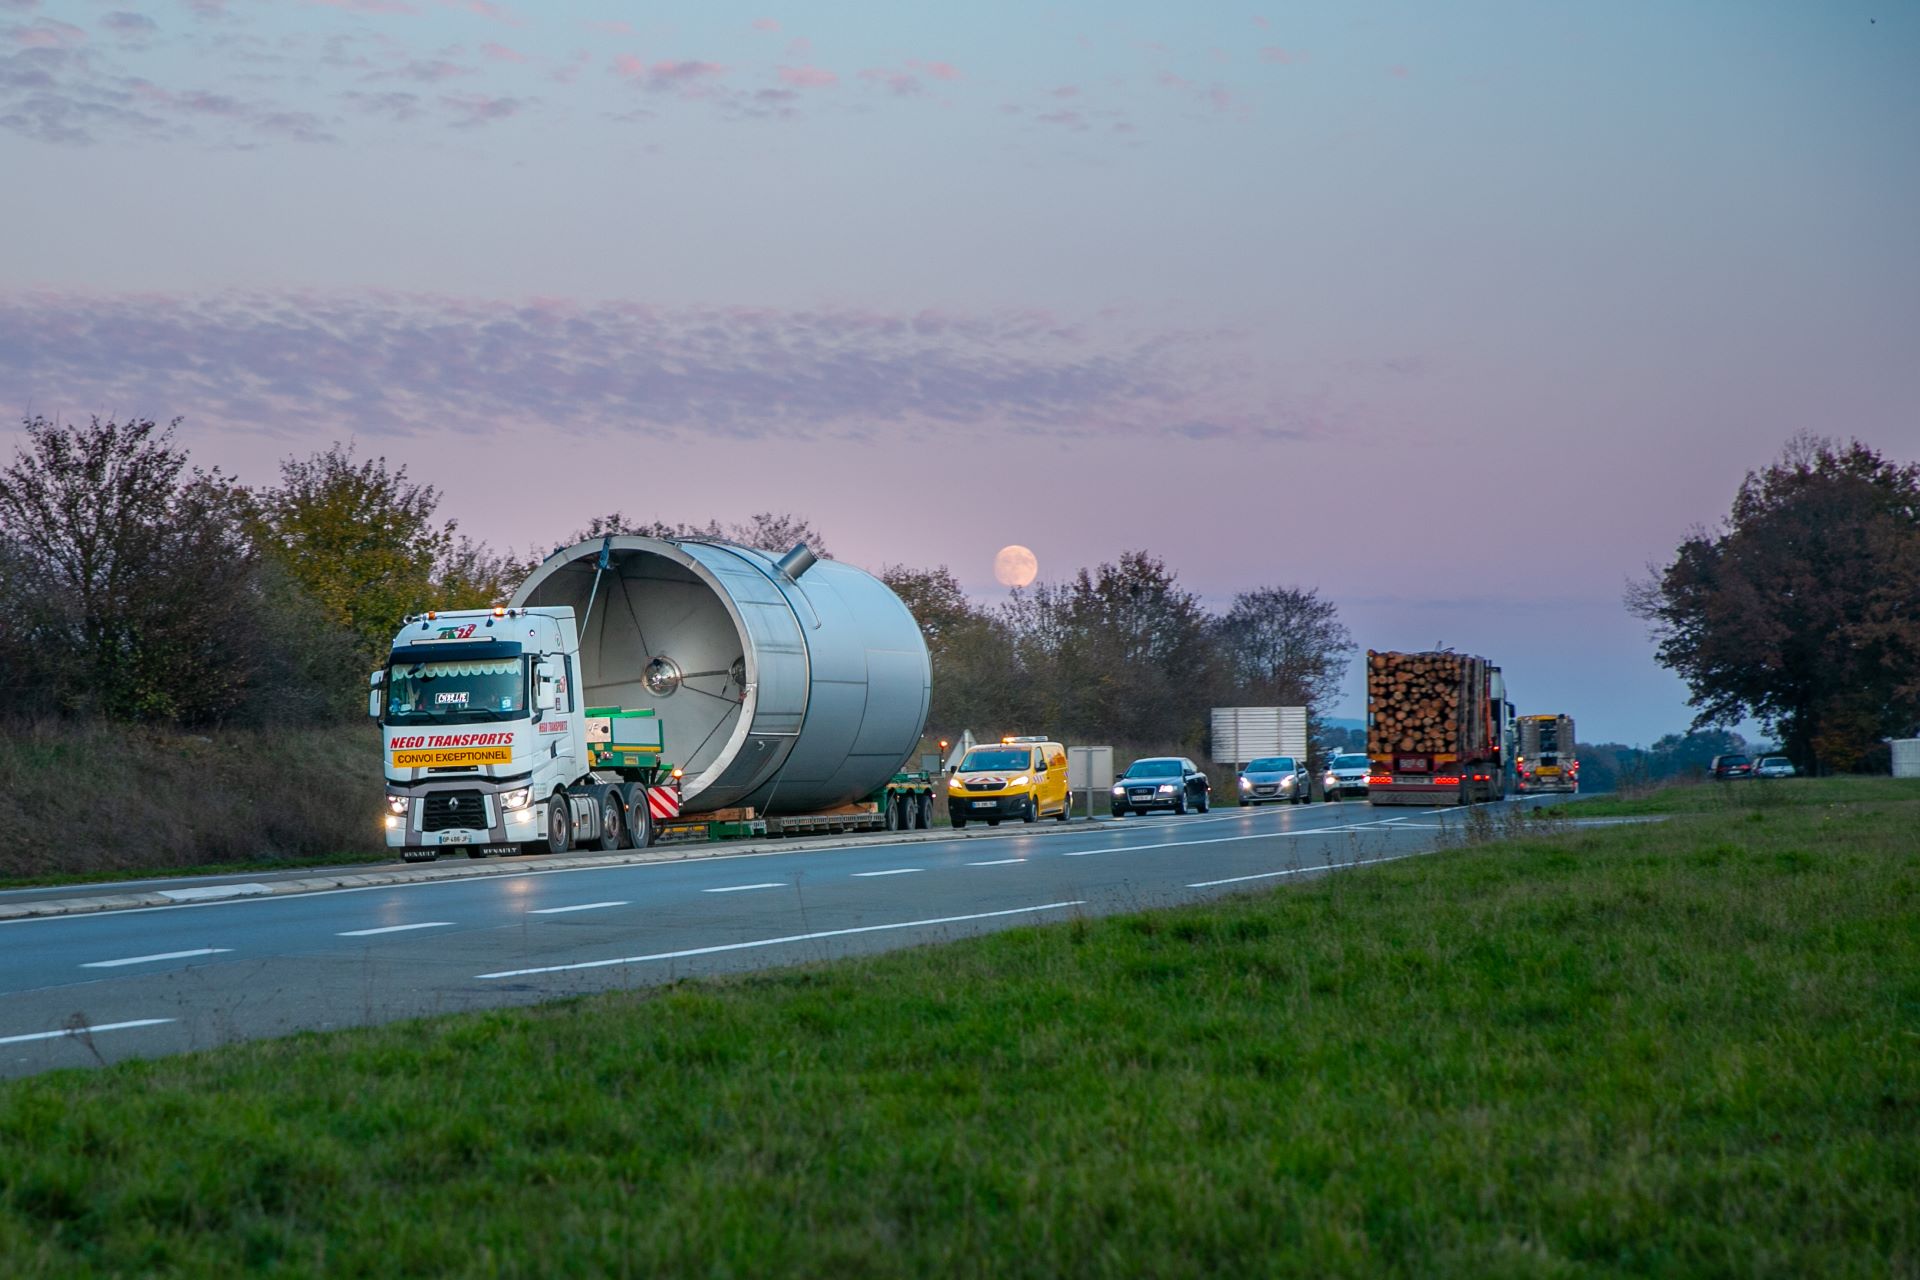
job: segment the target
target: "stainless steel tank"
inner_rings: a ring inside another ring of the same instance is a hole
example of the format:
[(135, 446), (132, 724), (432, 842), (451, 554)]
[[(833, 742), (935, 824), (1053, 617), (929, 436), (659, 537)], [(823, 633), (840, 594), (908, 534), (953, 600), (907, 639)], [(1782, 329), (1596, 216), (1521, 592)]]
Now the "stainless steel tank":
[(655, 709), (663, 725), (664, 757), (682, 766), (684, 813), (747, 805), (766, 815), (818, 811), (865, 797), (893, 775), (921, 741), (930, 697), (930, 662), (920, 628), (901, 600), (873, 575), (833, 560), (816, 560), (801, 547), (781, 558), (731, 544), (621, 536), (558, 550), (534, 570), (513, 596), (514, 606), (571, 606), (580, 622), (585, 705)]

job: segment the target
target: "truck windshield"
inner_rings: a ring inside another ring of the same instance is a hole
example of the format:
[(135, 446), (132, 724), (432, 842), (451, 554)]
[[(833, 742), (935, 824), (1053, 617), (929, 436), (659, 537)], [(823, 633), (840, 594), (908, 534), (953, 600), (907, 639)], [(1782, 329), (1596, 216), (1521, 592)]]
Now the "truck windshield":
[(388, 724), (462, 724), (521, 718), (526, 712), (528, 682), (524, 657), (403, 663), (391, 665), (386, 682)]

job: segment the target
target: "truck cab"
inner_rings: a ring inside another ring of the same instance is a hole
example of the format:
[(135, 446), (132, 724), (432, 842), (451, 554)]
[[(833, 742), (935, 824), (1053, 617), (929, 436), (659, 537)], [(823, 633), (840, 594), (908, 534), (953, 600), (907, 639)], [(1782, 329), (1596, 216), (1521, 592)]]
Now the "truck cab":
[(585, 709), (580, 703), (577, 636), (571, 607), (436, 612), (409, 619), (394, 637), (386, 663), (370, 678), (369, 713), (382, 727), (386, 790), (384, 819), (387, 845), (411, 860), (429, 860), (443, 850), (467, 852), (471, 856), (520, 851), (525, 846), (564, 852), (579, 837), (602, 841), (609, 835), (602, 796), (569, 791), (590, 776)]

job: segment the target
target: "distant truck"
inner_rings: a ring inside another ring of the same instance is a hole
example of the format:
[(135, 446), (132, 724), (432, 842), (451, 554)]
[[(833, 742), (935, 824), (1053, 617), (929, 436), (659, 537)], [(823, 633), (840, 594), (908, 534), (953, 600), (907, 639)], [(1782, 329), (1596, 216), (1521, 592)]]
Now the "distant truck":
[(1253, 760), (1272, 757), (1291, 757), (1303, 765), (1308, 756), (1307, 708), (1301, 706), (1285, 707), (1216, 707), (1211, 710), (1210, 754), (1215, 762), (1243, 769)]
[(1519, 717), (1516, 723), (1515, 765), (1517, 790), (1521, 793), (1577, 793), (1579, 772), (1574, 721), (1564, 714), (1539, 714)]
[(1369, 651), (1367, 656), (1369, 803), (1375, 805), (1465, 805), (1503, 798), (1506, 793), (1511, 715), (1500, 668), (1477, 656), (1442, 651), (1414, 653)]
[(933, 776), (903, 765), (921, 742), (931, 671), (919, 627), (898, 597), (868, 573), (797, 548), (782, 557), (727, 544), (617, 536), (557, 551), (530, 574), (507, 606), (419, 615), (405, 622), (371, 681), (369, 712), (383, 727), (386, 844), (409, 860), (431, 860), (441, 852), (496, 853), (646, 846), (662, 832), (693, 837), (931, 827)]

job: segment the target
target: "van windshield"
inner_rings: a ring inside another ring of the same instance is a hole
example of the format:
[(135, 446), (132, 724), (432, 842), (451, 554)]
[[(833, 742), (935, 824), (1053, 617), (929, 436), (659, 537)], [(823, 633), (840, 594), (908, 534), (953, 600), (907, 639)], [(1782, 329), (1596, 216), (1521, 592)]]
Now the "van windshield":
[(1023, 770), (1030, 766), (1032, 759), (1030, 750), (1023, 748), (994, 747), (976, 749), (968, 752), (961, 762), (959, 769), (969, 772), (992, 770)]
[(393, 725), (464, 724), (522, 718), (526, 713), (528, 683), (525, 657), (394, 663), (389, 669), (386, 684), (386, 712), (384, 723)]

